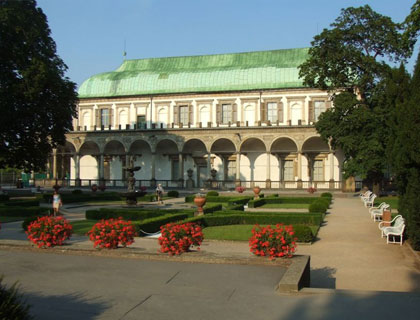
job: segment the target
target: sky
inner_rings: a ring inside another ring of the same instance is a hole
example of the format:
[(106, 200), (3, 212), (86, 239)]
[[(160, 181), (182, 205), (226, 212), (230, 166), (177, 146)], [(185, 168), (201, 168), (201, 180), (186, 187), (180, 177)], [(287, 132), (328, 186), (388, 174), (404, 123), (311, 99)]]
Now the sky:
[[(313, 37), (329, 26), (339, 15), (342, 8), (362, 6), (368, 4), (378, 13), (392, 18), (394, 22), (402, 22), (409, 13), (416, 0), (376, 0), (368, 1), (352, 0), (162, 0), (37, 0), (38, 5), (46, 14), (53, 38), (57, 45), (57, 52), (68, 67), (67, 76), (79, 86), (85, 80), (95, 74), (114, 70), (120, 66), (124, 59), (123, 54), (126, 50), (126, 59), (132, 59), (244, 52), (266, 50), (309, 47)], [(420, 44), (417, 44), (415, 53), (408, 63), (407, 68), (411, 73)]]

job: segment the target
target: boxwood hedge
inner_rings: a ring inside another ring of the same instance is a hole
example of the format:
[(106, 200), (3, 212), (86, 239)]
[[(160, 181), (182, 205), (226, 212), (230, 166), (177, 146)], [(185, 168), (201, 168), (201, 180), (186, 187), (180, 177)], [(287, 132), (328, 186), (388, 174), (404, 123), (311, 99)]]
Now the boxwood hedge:
[(40, 215), (47, 214), (50, 212), (50, 208), (40, 207), (18, 207), (12, 206), (10, 207), (0, 207), (0, 216), (17, 217), (27, 217)]
[(115, 218), (121, 217), (126, 220), (140, 221), (141, 220), (153, 218), (169, 214), (177, 214), (182, 213), (193, 216), (194, 212), (194, 209), (171, 209), (167, 210), (153, 209), (127, 209), (105, 208), (93, 210), (87, 210), (85, 214), (86, 218), (92, 220), (97, 220)]

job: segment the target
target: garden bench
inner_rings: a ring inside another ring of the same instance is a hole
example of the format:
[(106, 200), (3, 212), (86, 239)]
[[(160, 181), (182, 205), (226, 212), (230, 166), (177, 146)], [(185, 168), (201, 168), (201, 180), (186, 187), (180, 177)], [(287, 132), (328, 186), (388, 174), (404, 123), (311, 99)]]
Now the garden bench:
[(369, 199), (369, 198), (372, 193), (372, 191), (368, 190), (364, 193), (362, 193), (361, 192), (360, 197), (363, 202), (368, 199)]
[(373, 193), (372, 192), (367, 200), (363, 200), (364, 202), (364, 206), (367, 207), (372, 207), (374, 203), (375, 198), (377, 197), (376, 194)]
[(384, 202), (383, 202), (378, 206), (369, 208), (369, 213), (371, 214), (371, 218), (375, 221), (380, 221), (382, 218), (383, 212), (391, 207), (390, 206), (390, 205)]
[[(382, 236), (386, 236), (387, 238), (387, 244), (392, 243), (400, 243), (400, 245), (402, 245), (403, 239), (403, 234), (405, 227), (405, 222), (404, 217), (403, 219), (401, 215), (397, 215), (390, 223), (394, 222), (394, 226), (384, 226), (385, 222), (381, 222), (379, 225), (379, 229), (381, 230)], [(399, 241), (395, 241), (395, 237), (399, 237)], [(393, 240), (391, 241), (390, 239), (392, 236)]]

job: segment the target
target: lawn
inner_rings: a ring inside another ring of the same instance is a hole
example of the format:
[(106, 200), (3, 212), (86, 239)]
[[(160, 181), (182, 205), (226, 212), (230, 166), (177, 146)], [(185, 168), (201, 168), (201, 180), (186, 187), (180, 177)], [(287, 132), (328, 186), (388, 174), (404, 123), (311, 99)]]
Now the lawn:
[(268, 203), (270, 204), (265, 204), (258, 208), (273, 208), (292, 209), (308, 209), (310, 204), (300, 203), (279, 203), (281, 204), (270, 203), (272, 204)]
[(93, 226), (95, 224), (100, 221), (94, 220), (81, 220), (79, 221), (72, 221), (71, 224), (73, 227), (73, 233), (75, 234), (82, 235), (86, 235), (86, 234)]
[(399, 199), (399, 198), (395, 196), (393, 197), (389, 196), (391, 197), (379, 197), (375, 199), (375, 201), (374, 206), (378, 206), (381, 202), (385, 202), (391, 205), (391, 209), (398, 209)]
[[(221, 240), (246, 241), (252, 236), (252, 229), (255, 225), (227, 225), (223, 226), (219, 226), (209, 227), (203, 229), (204, 239)], [(319, 226), (310, 226), (313, 235), (315, 236), (319, 230)]]

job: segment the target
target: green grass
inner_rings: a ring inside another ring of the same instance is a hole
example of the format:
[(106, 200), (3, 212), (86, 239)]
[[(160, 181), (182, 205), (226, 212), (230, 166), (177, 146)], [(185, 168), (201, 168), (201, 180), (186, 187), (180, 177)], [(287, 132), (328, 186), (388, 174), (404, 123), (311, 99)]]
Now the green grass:
[(300, 203), (302, 204), (296, 203), (283, 203), (277, 204), (271, 203), (273, 204), (265, 204), (258, 208), (274, 208), (293, 209), (307, 209), (309, 208), (309, 204)]
[(395, 197), (389, 196), (391, 197), (379, 197), (375, 199), (375, 201), (374, 206), (378, 206), (381, 202), (385, 202), (391, 205), (391, 209), (398, 209), (399, 199), (398, 197), (394, 196)]
[(7, 216), (0, 216), (0, 222), (3, 223), (14, 222), (18, 221), (22, 221), (27, 217), (11, 216), (13, 217)]
[(203, 229), (204, 237), (205, 239), (222, 240), (246, 241), (252, 236), (252, 229), (255, 225), (225, 225), (227, 226), (222, 226), (208, 227)]
[(82, 220), (78, 221), (74, 221), (70, 223), (73, 227), (73, 233), (75, 234), (82, 235), (86, 235), (86, 234), (93, 226), (95, 224), (99, 221), (96, 220)]

